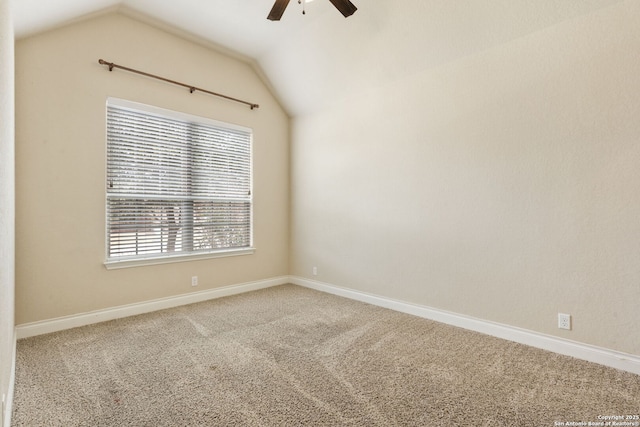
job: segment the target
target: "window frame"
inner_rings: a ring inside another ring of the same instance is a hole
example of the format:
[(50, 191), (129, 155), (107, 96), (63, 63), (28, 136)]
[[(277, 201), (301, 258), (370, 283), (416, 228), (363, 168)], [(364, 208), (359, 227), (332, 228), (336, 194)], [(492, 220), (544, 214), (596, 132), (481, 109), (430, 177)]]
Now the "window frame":
[[(247, 127), (220, 121), (209, 118), (181, 112), (113, 97), (108, 97), (105, 106), (105, 168), (104, 181), (105, 245), (104, 249), (105, 257), (104, 265), (108, 270), (114, 269), (162, 264), (243, 255), (250, 255), (255, 252), (254, 241), (254, 207), (253, 174), (253, 130)], [(108, 155), (109, 144), (107, 131), (109, 106), (114, 106), (121, 109), (128, 109), (175, 120), (213, 126), (217, 128), (236, 130), (249, 133), (249, 241), (249, 247), (213, 249), (205, 252), (184, 252), (162, 253), (131, 257), (109, 257), (109, 243), (110, 235), (109, 231)]]

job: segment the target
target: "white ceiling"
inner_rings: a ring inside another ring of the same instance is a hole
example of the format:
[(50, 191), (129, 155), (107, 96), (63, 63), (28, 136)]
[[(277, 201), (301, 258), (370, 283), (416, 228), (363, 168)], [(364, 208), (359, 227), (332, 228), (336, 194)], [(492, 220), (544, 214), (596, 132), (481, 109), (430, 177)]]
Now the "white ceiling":
[(302, 7), (292, 0), (281, 21), (273, 22), (266, 19), (274, 0), (14, 0), (14, 24), (17, 39), (28, 36), (109, 7), (122, 6), (239, 53), (254, 60), (264, 72), (287, 111), (293, 115), (302, 115), (327, 106), (349, 96), (366, 91), (369, 87), (390, 84), (413, 74), (503, 43), (569, 19), (625, 0), (352, 0), (359, 10), (346, 20), (327, 0), (315, 0), (306, 4), (307, 15), (301, 15)]

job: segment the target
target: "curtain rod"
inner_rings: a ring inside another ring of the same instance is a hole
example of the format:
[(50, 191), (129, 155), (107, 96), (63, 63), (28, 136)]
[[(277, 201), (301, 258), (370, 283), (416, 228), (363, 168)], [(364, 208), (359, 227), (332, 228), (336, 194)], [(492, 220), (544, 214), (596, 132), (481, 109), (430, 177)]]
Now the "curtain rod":
[(155, 75), (141, 71), (126, 67), (110, 62), (108, 62), (102, 59), (99, 59), (98, 63), (102, 65), (106, 65), (109, 67), (109, 71), (113, 71), (113, 68), (117, 68), (149, 77), (167, 82), (173, 84), (188, 88), (191, 93), (198, 91), (230, 100), (248, 105), (252, 110), (259, 107), (259, 105), (228, 96), (214, 92), (203, 89), (190, 85), (179, 82)]

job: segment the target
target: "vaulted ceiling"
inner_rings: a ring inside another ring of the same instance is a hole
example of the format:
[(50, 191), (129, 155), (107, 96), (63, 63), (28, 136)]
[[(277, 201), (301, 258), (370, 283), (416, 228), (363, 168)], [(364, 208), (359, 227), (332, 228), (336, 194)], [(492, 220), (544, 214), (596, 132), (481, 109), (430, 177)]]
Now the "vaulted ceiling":
[(428, 69), (492, 47), (623, 0), (352, 0), (359, 10), (346, 20), (327, 0), (307, 0), (305, 16), (296, 0), (292, 0), (281, 21), (273, 22), (266, 19), (274, 0), (14, 0), (14, 24), (17, 38), (25, 37), (105, 9), (120, 6), (238, 53), (256, 63), (265, 74), (286, 110), (293, 116), (303, 115), (366, 91), (371, 87), (387, 85)]

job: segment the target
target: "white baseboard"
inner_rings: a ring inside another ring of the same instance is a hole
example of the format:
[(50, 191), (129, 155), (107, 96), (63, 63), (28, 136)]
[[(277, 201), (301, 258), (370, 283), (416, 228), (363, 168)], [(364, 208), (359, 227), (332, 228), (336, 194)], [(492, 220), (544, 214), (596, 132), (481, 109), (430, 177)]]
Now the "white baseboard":
[(83, 313), (47, 320), (17, 325), (16, 332), (17, 339), (25, 338), (87, 325), (156, 311), (233, 295), (289, 283), (289, 276), (284, 276), (264, 280), (234, 285), (164, 298)]
[(6, 393), (4, 405), (4, 415), (3, 419), (0, 419), (0, 426), (7, 427), (11, 426), (12, 410), (13, 399), (14, 393), (15, 377), (16, 357), (16, 349), (17, 335), (14, 329), (13, 348), (11, 358), (11, 369), (7, 393)]
[[(16, 327), (16, 339), (25, 338), (91, 324), (204, 301), (290, 283), (405, 313), (478, 332), (519, 343), (592, 362), (640, 375), (640, 356), (625, 353), (560, 338), (524, 329), (424, 306), (413, 304), (376, 295), (336, 286), (326, 283), (295, 276), (280, 277), (208, 290), (121, 306), (48, 320), (18, 325)], [(13, 380), (7, 401), (12, 403)]]
[(301, 286), (336, 295), (432, 320), (538, 348), (583, 360), (626, 371), (640, 375), (640, 356), (625, 353), (564, 339), (528, 330), (475, 318), (429, 307), (409, 303), (380, 296), (344, 288), (313, 280), (292, 276), (288, 282)]

